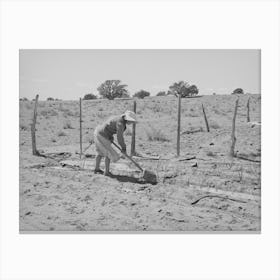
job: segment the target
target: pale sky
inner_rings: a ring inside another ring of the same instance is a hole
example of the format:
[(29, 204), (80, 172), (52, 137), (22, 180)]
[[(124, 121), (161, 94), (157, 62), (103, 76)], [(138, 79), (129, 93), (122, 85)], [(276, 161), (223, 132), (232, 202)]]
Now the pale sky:
[(142, 89), (148, 91), (153, 95), (161, 91), (167, 91), (169, 86), (173, 83), (183, 80), (198, 87), (200, 94), (230, 94), (235, 88), (242, 87), (246, 93), (260, 93), (260, 50), (185, 50), (20, 50), (19, 55), (20, 97), (34, 98), (36, 94), (40, 94), (40, 100), (44, 100), (48, 97), (70, 100), (78, 99), (88, 93), (97, 94), (97, 87), (106, 80), (113, 79), (118, 79), (128, 86), (128, 90), (131, 95)]

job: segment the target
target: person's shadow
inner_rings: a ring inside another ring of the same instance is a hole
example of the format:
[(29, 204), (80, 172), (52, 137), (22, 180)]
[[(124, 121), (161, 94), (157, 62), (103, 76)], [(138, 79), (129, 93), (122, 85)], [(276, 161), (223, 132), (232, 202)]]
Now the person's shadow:
[(129, 176), (123, 175), (118, 175), (112, 174), (110, 177), (115, 179), (121, 182), (128, 182), (138, 184), (146, 184), (147, 182), (142, 178), (137, 178)]

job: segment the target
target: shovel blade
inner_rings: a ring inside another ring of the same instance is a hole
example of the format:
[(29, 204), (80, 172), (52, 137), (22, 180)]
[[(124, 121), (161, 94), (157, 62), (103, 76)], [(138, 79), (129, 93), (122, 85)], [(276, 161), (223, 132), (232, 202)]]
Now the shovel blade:
[(155, 184), (157, 183), (157, 178), (156, 174), (150, 171), (146, 170), (144, 170), (143, 174), (143, 178), (146, 179), (144, 180), (150, 183)]

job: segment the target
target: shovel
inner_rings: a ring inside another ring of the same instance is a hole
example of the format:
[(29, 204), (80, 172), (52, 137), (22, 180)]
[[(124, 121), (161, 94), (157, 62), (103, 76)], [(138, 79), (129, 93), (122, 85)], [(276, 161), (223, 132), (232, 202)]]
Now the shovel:
[(127, 154), (123, 152), (122, 151), (120, 147), (113, 142), (112, 143), (115, 147), (121, 151), (123, 155), (133, 163), (138, 169), (142, 171), (144, 180), (152, 184), (156, 184), (157, 182), (157, 178), (156, 174), (151, 171), (146, 170), (141, 167), (137, 162), (132, 159), (133, 158), (127, 155)]

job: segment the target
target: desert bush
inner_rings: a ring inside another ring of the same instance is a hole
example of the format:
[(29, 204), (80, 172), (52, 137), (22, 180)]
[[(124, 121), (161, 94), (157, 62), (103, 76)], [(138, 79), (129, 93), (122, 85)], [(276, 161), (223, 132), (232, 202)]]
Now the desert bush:
[(62, 136), (66, 136), (67, 135), (64, 131), (60, 131), (59, 133), (58, 131), (58, 136), (61, 137)]
[(238, 88), (236, 89), (232, 92), (233, 96), (235, 94), (244, 94), (244, 92), (242, 88)]
[(215, 153), (211, 151), (207, 151), (206, 155), (211, 157), (215, 157), (217, 155)]
[(165, 91), (161, 91), (157, 93), (157, 96), (165, 96), (166, 94), (166, 92)]
[(26, 131), (27, 129), (28, 131), (28, 126), (24, 124), (20, 124), (20, 130)]
[(147, 137), (148, 140), (151, 141), (158, 141), (163, 142), (170, 141), (164, 134), (160, 129), (157, 129), (153, 127), (151, 127), (145, 130)]
[(83, 96), (83, 100), (90, 100), (97, 99), (97, 96), (91, 93), (87, 94), (85, 94), (84, 98)]
[(217, 123), (215, 122), (211, 122), (213, 123), (210, 123), (210, 128), (217, 129), (221, 128), (219, 127), (221, 126)]
[(67, 120), (64, 124), (63, 128), (66, 129), (73, 129), (74, 128), (69, 120)]
[(53, 109), (44, 109), (42, 110), (38, 113), (42, 116), (46, 117), (53, 116), (57, 116), (58, 114), (58, 112)]
[(29, 110), (33, 108), (32, 104), (30, 103), (26, 103), (25, 106), (26, 109)]
[(148, 96), (150, 96), (150, 93), (144, 90), (141, 90), (137, 92), (133, 95), (133, 97), (137, 97), (138, 98), (143, 99)]

